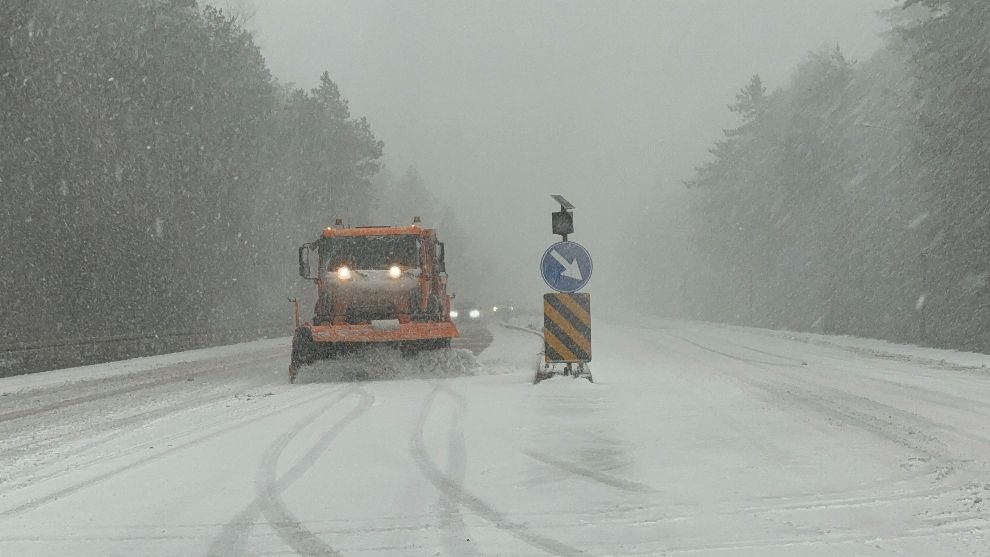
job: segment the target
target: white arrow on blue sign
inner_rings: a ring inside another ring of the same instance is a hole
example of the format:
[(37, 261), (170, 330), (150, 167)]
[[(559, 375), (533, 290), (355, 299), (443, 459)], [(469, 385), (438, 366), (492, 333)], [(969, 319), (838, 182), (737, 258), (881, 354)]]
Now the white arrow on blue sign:
[(576, 242), (564, 241), (551, 245), (544, 254), (541, 263), (541, 271), (544, 281), (553, 289), (560, 292), (574, 292), (584, 287), (591, 278), (593, 267), (591, 256), (585, 248)]

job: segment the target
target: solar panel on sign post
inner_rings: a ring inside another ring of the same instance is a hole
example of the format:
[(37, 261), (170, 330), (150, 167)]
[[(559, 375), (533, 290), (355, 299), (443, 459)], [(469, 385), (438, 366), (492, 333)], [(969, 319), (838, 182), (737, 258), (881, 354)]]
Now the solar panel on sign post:
[(551, 197), (560, 205), (563, 210), (572, 210), (577, 208), (559, 194), (553, 194)]

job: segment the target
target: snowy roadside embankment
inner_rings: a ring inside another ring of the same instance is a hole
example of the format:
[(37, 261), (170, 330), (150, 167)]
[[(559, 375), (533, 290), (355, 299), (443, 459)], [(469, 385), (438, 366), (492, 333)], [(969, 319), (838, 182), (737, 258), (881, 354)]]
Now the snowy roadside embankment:
[(833, 335), (768, 329), (718, 323), (678, 320), (659, 317), (639, 316), (628, 320), (633, 324), (650, 328), (677, 328), (683, 330), (725, 330), (737, 338), (741, 336), (768, 337), (824, 347), (838, 348), (855, 354), (882, 359), (910, 362), (929, 367), (971, 371), (990, 374), (990, 354), (979, 353), (895, 343), (883, 340), (843, 335)]
[(194, 363), (221, 359), (252, 352), (269, 352), (275, 349), (288, 348), (292, 340), (287, 337), (248, 342), (131, 359), (0, 378), (0, 396), (36, 389), (49, 389), (76, 382), (102, 379), (133, 374), (144, 374), (159, 369), (186, 363)]

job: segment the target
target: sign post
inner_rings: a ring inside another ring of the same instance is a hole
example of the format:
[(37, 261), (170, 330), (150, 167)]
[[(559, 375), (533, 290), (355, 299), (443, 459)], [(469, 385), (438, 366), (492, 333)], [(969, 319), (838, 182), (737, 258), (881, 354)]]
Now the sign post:
[(562, 236), (562, 240), (550, 246), (545, 252), (541, 260), (541, 275), (548, 286), (557, 292), (544, 294), (544, 359), (538, 366), (534, 384), (556, 375), (583, 377), (593, 382), (589, 364), (591, 360), (591, 328), (590, 293), (576, 293), (590, 282), (593, 269), (590, 253), (579, 243), (568, 241), (568, 236), (574, 233), (573, 212), (575, 207), (560, 195), (552, 195), (553, 199), (560, 204), (560, 211), (552, 213), (552, 233)]

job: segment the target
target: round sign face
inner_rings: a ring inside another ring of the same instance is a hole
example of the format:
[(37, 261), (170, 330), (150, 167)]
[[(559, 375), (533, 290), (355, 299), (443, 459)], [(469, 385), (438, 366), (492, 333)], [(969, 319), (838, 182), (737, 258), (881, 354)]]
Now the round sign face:
[(584, 287), (591, 278), (593, 267), (591, 256), (585, 248), (576, 242), (565, 241), (554, 244), (547, 249), (541, 261), (541, 271), (544, 281), (553, 289), (560, 292), (574, 292)]

